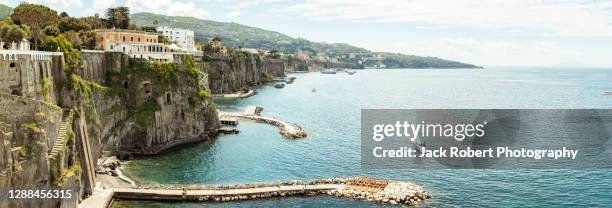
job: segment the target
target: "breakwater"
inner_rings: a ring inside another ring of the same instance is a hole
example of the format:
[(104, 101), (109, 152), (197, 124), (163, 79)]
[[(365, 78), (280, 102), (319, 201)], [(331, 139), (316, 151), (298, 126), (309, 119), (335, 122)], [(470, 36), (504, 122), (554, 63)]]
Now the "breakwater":
[(248, 106), (244, 112), (227, 112), (219, 111), (218, 113), (220, 120), (235, 119), (246, 119), (269, 124), (279, 127), (281, 135), (286, 138), (291, 139), (305, 138), (307, 135), (304, 129), (298, 125), (287, 122), (281, 119), (276, 118), (272, 117), (267, 117), (259, 115), (263, 108), (252, 106)]
[(412, 183), (407, 182), (367, 178), (356, 177), (354, 178), (341, 178), (325, 179), (305, 181), (293, 181), (259, 184), (212, 185), (163, 185), (147, 186), (135, 188), (116, 188), (112, 189), (114, 199), (125, 200), (145, 200), (168, 201), (197, 201), (226, 202), (230, 201), (293, 196), (308, 196), (327, 195), (352, 199), (392, 204), (399, 204), (416, 205), (430, 198), (429, 194), (422, 187)]

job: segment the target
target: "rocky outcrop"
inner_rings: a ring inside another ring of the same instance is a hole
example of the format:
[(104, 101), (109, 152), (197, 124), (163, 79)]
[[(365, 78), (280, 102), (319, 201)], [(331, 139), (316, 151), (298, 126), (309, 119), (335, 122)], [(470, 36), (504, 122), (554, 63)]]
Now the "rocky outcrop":
[[(205, 140), (215, 135), (219, 125), (213, 101), (206, 89), (199, 85), (201, 63), (196, 63), (190, 55), (175, 55), (173, 63), (154, 63), (127, 58), (127, 56), (116, 57), (113, 53), (98, 54), (94, 53), (83, 53), (82, 57), (86, 60), (84, 68), (88, 71), (98, 71), (87, 68), (104, 69), (104, 88), (99, 90), (93, 97), (96, 104), (95, 112), (99, 117), (98, 124), (90, 130), (98, 138), (97, 149), (108, 151), (115, 154), (155, 154), (174, 146), (186, 143)], [(107, 60), (103, 61), (96, 61), (92, 56)]]
[[(49, 148), (58, 133), (58, 125), (62, 120), (62, 111), (58, 106), (48, 103), (23, 97), (4, 94), (0, 94), (0, 107), (11, 110), (0, 110), (0, 188), (31, 188), (68, 187), (72, 188), (78, 186), (68, 186), (79, 179), (73, 175), (59, 173), (60, 168), (56, 164), (66, 167), (76, 165), (74, 155), (64, 155), (60, 158), (56, 158), (52, 161), (48, 159)], [(0, 203), (0, 207), (51, 207), (60, 204), (60, 200), (4, 200)], [(64, 144), (64, 149), (74, 149), (73, 143)], [(77, 204), (75, 196), (72, 203)]]
[(284, 62), (280, 59), (275, 59), (268, 57), (262, 57), (258, 55), (240, 51), (233, 51), (230, 55), (221, 58), (207, 59), (208, 65), (207, 70), (209, 81), (209, 87), (212, 93), (217, 94), (226, 94), (233, 93), (271, 81), (275, 77), (281, 77), (285, 76), (285, 69)]

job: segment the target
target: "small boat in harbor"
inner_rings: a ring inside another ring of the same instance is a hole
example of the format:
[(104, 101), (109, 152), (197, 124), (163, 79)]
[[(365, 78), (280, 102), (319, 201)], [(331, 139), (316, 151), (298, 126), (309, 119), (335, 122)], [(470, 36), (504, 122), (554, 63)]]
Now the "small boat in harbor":
[(346, 71), (348, 75), (352, 75), (356, 73), (356, 71)]
[(321, 71), (321, 73), (326, 74), (336, 74), (336, 70), (332, 69), (329, 69)]
[(273, 86), (276, 88), (284, 88), (285, 86), (285, 84), (283, 83), (275, 83)]

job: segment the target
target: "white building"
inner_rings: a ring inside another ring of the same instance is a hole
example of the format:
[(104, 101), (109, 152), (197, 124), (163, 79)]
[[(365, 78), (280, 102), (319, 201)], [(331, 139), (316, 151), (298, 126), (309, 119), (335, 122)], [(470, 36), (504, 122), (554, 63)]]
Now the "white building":
[(183, 51), (188, 52), (194, 52), (198, 50), (195, 47), (195, 39), (194, 32), (191, 30), (184, 29), (164, 26), (158, 26), (157, 29), (158, 33), (166, 37), (171, 41), (176, 42), (177, 45), (182, 48)]

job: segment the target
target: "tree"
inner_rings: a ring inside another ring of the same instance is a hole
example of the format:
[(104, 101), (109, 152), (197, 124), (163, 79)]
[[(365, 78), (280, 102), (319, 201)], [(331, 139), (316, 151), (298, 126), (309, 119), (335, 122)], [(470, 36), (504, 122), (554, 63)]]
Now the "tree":
[(11, 15), (11, 19), (17, 24), (22, 25), (26, 25), (30, 27), (32, 33), (31, 35), (34, 42), (34, 49), (38, 49), (38, 45), (42, 30), (47, 26), (57, 24), (59, 18), (57, 12), (45, 6), (33, 4), (26, 3), (22, 3), (16, 7)]
[(115, 8), (107, 8), (106, 13), (106, 18), (108, 25), (108, 27), (114, 28), (127, 29), (130, 27), (130, 19), (129, 17), (130, 11), (128, 7), (117, 7)]
[(107, 8), (106, 11), (105, 16), (106, 14), (106, 21), (109, 28), (112, 28), (117, 26), (117, 15), (118, 13), (117, 8)]
[(170, 41), (166, 36), (160, 35), (159, 34), (158, 39), (159, 43), (169, 44), (171, 43), (171, 39)]
[(79, 31), (86, 30), (90, 30), (91, 28), (90, 24), (79, 18), (69, 17), (63, 17), (65, 18), (61, 18), (58, 24), (58, 27), (61, 32), (72, 31), (78, 32)]
[(144, 31), (153, 33), (157, 33), (157, 31), (156, 27), (152, 26), (142, 26), (140, 29)]
[(25, 30), (19, 26), (15, 25), (10, 25), (2, 24), (0, 27), (0, 38), (4, 43), (5, 41), (5, 46), (3, 46), (7, 48), (11, 45), (10, 44), (14, 42), (17, 43), (21, 42), (24, 38), (27, 38), (27, 34), (26, 30)]
[(118, 18), (119, 28), (123, 29), (127, 29), (130, 25), (130, 21), (129, 14), (130, 16), (130, 11), (129, 7), (121, 6), (123, 7), (117, 7), (118, 14)]
[(96, 38), (95, 40), (96, 33), (94, 30), (91, 30), (87, 31), (83, 31), (79, 32), (79, 36), (81, 40), (82, 43), (81, 48), (88, 49), (95, 49), (96, 45)]
[(78, 18), (82, 21), (86, 23), (85, 24), (89, 25), (90, 29), (96, 29), (105, 28), (106, 26), (104, 20), (98, 16), (97, 15), (93, 16)]
[(69, 17), (69, 15), (64, 11), (60, 13), (60, 17), (64, 18), (65, 17)]
[(73, 31), (68, 31), (62, 34), (69, 42), (70, 40), (71, 45), (76, 49), (81, 48), (82, 44), (82, 41), (80, 36), (78, 35), (80, 34)]

